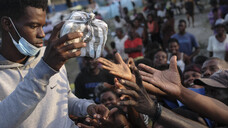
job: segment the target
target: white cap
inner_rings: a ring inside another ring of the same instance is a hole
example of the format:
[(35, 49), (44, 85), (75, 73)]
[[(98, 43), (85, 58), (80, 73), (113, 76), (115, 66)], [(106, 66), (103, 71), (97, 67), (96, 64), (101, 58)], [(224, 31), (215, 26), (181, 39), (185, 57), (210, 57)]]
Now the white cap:
[(220, 18), (216, 20), (215, 25), (215, 26), (219, 25), (223, 25), (224, 23), (224, 19)]
[(224, 20), (224, 22), (228, 22), (228, 14), (226, 14)]

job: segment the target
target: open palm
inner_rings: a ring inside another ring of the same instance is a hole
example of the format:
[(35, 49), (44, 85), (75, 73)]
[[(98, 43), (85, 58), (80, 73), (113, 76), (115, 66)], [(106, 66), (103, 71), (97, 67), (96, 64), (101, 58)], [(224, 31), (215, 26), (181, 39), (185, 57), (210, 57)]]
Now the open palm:
[(123, 79), (125, 79), (131, 81), (132, 79), (132, 75), (131, 71), (128, 66), (122, 59), (119, 53), (117, 53), (116, 52), (115, 57), (117, 61), (117, 64), (114, 63), (106, 59), (101, 57), (96, 60), (102, 64), (102, 68), (103, 68), (110, 71), (110, 73), (114, 75)]
[(141, 64), (139, 65), (141, 69), (145, 70), (144, 71), (140, 71), (141, 76), (142, 74), (142, 79), (145, 81), (150, 83), (156, 86), (162, 90), (163, 91), (170, 95), (177, 97), (180, 95), (181, 91), (180, 91), (182, 86), (181, 83), (180, 76), (177, 67), (176, 60), (176, 56), (173, 56), (171, 59), (170, 66), (168, 70), (160, 71), (150, 67), (143, 64)]

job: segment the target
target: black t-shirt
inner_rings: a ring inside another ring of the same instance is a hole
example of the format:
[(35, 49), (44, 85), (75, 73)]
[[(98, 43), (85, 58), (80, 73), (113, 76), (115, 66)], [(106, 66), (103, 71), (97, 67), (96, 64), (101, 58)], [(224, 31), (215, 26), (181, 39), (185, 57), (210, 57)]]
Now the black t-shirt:
[(114, 76), (107, 71), (108, 70), (103, 70), (101, 69), (98, 75), (93, 75), (86, 70), (84, 70), (81, 72), (79, 74), (76, 78), (75, 83), (74, 81), (75, 87), (75, 95), (80, 98), (93, 99), (94, 101), (96, 97), (95, 96), (94, 90), (96, 86), (103, 84), (105, 82), (106, 82), (113, 85), (114, 83)]

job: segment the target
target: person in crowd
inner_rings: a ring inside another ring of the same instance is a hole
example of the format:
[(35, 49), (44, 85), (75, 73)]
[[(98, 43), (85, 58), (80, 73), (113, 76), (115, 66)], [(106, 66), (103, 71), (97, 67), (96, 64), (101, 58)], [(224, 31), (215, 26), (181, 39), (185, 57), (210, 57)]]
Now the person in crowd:
[(133, 57), (131, 58), (135, 59), (139, 57), (143, 57), (142, 49), (143, 45), (142, 40), (135, 31), (133, 28), (128, 34), (128, 39), (125, 41), (124, 46), (124, 50), (126, 54), (127, 52), (128, 56), (129, 57)]
[(221, 18), (221, 11), (216, 7), (214, 7), (209, 14), (209, 20), (211, 25), (211, 29), (215, 31), (213, 32), (216, 33), (215, 24), (216, 20)]
[(69, 33), (60, 38), (59, 36), (59, 32), (63, 24), (61, 23), (54, 27), (52, 34), (49, 39), (47, 47), (43, 47), (43, 39), (45, 35), (42, 27), (45, 25), (47, 2), (47, 0), (34, 0), (30, 1), (26, 0), (0, 0), (0, 13), (2, 37), (2, 44), (0, 48), (0, 105), (0, 124), (1, 128), (29, 127), (30, 128), (36, 127), (43, 128), (51, 127), (72, 128), (77, 127), (69, 117), (69, 115), (82, 116), (91, 115), (89, 116), (102, 119), (107, 118), (109, 110), (105, 107), (101, 105), (97, 105), (86, 100), (77, 98), (71, 91), (64, 64), (68, 59), (76, 57), (80, 55), (80, 50), (74, 52), (70, 52), (74, 49), (79, 49), (86, 46), (86, 44), (82, 42), (62, 45), (66, 42), (83, 36), (83, 34), (78, 32)]
[[(138, 112), (146, 114), (152, 119), (153, 123), (156, 123), (163, 124), (164, 127), (188, 127), (192, 128), (197, 127), (207, 127), (199, 123), (188, 119), (179, 115), (178, 115), (166, 108), (161, 106), (160, 104), (152, 100), (150, 96), (148, 95), (146, 90), (145, 90), (144, 86), (146, 87), (144, 81), (143, 83), (140, 75), (138, 71), (135, 67), (130, 68), (123, 62), (118, 54), (116, 54), (116, 59), (120, 61), (119, 62), (118, 64), (111, 63), (107, 63), (107, 60), (102, 59), (104, 58), (100, 58), (97, 60), (103, 64), (103, 68), (107, 68), (111, 71), (120, 71), (115, 73), (116, 77), (123, 78), (119, 81), (116, 81), (116, 86), (123, 86), (127, 89), (119, 89), (117, 90), (118, 94), (131, 96), (130, 97), (132, 98), (126, 100), (122, 100), (117, 103), (117, 105), (124, 106), (131, 106), (135, 108)], [(109, 66), (113, 67), (112, 69), (107, 67), (111, 67)], [(122, 72), (123, 70), (125, 73), (124, 75)], [(132, 74), (133, 73), (135, 77), (131, 77), (133, 76)], [(134, 71), (131, 73), (131, 70)], [(174, 61), (174, 59), (171, 60)]]
[(220, 0), (218, 1), (219, 7), (219, 8), (221, 11), (221, 18), (224, 18), (225, 16), (228, 12), (228, 1), (226, 0)]
[(201, 68), (203, 64), (208, 58), (208, 57), (203, 55), (199, 55), (198, 57), (197, 55), (193, 61), (193, 63), (201, 66)]
[(163, 24), (161, 26), (162, 44), (164, 50), (165, 48), (165, 51), (168, 47), (168, 41), (173, 34), (175, 34), (175, 28), (174, 30), (175, 21), (173, 11), (169, 10), (167, 10), (166, 13), (166, 17)]
[(218, 7), (218, 1), (216, 0), (210, 0), (209, 5), (210, 3), (211, 8), (209, 13), (208, 14), (209, 23), (211, 24), (211, 28), (213, 28), (214, 24), (217, 19), (221, 18), (221, 11)]
[[(191, 109), (197, 112), (202, 116), (207, 117), (219, 123), (222, 123), (228, 125), (227, 114), (228, 116), (228, 102), (227, 84), (228, 70), (221, 70), (215, 73), (209, 78), (200, 79), (199, 82), (194, 82), (199, 85), (209, 86), (208, 90), (206, 94), (212, 96), (212, 97), (205, 96), (194, 92), (184, 87), (181, 83), (179, 74), (177, 68), (176, 59), (176, 55), (171, 58), (170, 66), (168, 70), (160, 71), (140, 63), (139, 67), (141, 68), (140, 75), (134, 66), (131, 70), (124, 67), (128, 66), (121, 61), (123, 60), (119, 60), (119, 63), (115, 64), (111, 63), (107, 63), (105, 59), (100, 58), (97, 60), (103, 64), (102, 67), (111, 71), (114, 73), (115, 70), (120, 72), (114, 74), (119, 77), (123, 79), (119, 81), (121, 85), (124, 85), (126, 89), (121, 89), (117, 91), (121, 94), (129, 95), (134, 98), (132, 98), (126, 101), (121, 101), (117, 104), (122, 105), (129, 105), (134, 106), (136, 110), (142, 113), (146, 113), (152, 117), (153, 121), (156, 121), (161, 124), (174, 127), (181, 127), (178, 126), (180, 122), (184, 121), (183, 125), (186, 123), (191, 126), (187, 127), (206, 127), (201, 125), (193, 126), (197, 124), (188, 122), (184, 122), (189, 121), (182, 117), (180, 118), (177, 117), (173, 118), (176, 115), (168, 112), (164, 107), (162, 107), (157, 103), (151, 100), (143, 86), (147, 87), (143, 84), (146, 82), (150, 83), (150, 87), (151, 86), (155, 85), (155, 87), (160, 89), (169, 96), (176, 98)], [(172, 121), (171, 125), (169, 121), (164, 119), (172, 115)], [(134, 76), (130, 71), (133, 70)], [(143, 83), (139, 78), (142, 77)], [(107, 67), (112, 66), (112, 69)], [(116, 85), (119, 84), (117, 80)], [(122, 58), (118, 58), (118, 54), (117, 60)], [(182, 126), (183, 128), (188, 126)], [(124, 70), (125, 74), (122, 73)], [(211, 90), (215, 89), (214, 92)], [(210, 88), (210, 86), (215, 88)], [(179, 120), (177, 122), (174, 120)]]
[[(170, 60), (171, 56), (176, 55), (177, 57), (177, 64), (180, 68), (182, 71), (183, 72), (185, 68), (185, 66), (189, 64), (190, 62), (189, 57), (185, 54), (184, 53), (179, 51), (179, 46), (180, 48), (178, 40), (174, 38), (171, 38), (168, 42), (169, 45), (168, 46), (169, 53), (168, 54), (168, 60)], [(169, 64), (169, 61), (168, 62)]]
[(145, 18), (143, 13), (139, 12), (141, 13), (138, 13), (136, 18), (138, 19), (140, 26), (145, 27), (147, 27), (147, 22), (146, 18)]
[[(174, 35), (170, 37), (172, 38), (176, 38), (178, 41), (180, 45), (180, 47), (179, 51), (184, 53), (188, 55), (190, 60), (192, 60), (194, 56), (195, 56), (199, 53), (200, 49), (200, 47), (195, 38), (195, 36), (190, 33), (186, 32), (186, 21), (182, 19), (180, 20), (179, 21), (178, 27), (179, 33), (174, 34)], [(193, 48), (195, 48), (195, 49), (193, 52)]]
[(122, 16), (127, 23), (131, 25), (132, 25), (131, 20), (129, 14), (128, 8), (126, 7), (123, 8), (123, 12)]
[(159, 32), (159, 26), (156, 20), (154, 15), (150, 13), (150, 14), (147, 15), (147, 23), (148, 31), (147, 29), (149, 36), (150, 34), (149, 38), (151, 38), (150, 41), (151, 39), (152, 43), (154, 42), (158, 42), (159, 40), (160, 35)]
[[(114, 90), (107, 88), (104, 89), (100, 92), (98, 96), (101, 104), (103, 104), (108, 108), (110, 109), (117, 106), (117, 102), (121, 99), (119, 99), (119, 95), (115, 92), (114, 91)], [(127, 117), (125, 113), (122, 109), (118, 108), (119, 111), (114, 114), (113, 117), (113, 119), (114, 117), (113, 122), (114, 120), (117, 126), (115, 127), (126, 127), (130, 128), (131, 126), (132, 125), (128, 122)]]
[(121, 28), (125, 29), (127, 25), (126, 21), (118, 16), (115, 16), (115, 20), (113, 21), (115, 26), (115, 28)]
[(190, 19), (191, 17), (192, 20), (192, 27), (194, 27), (194, 0), (185, 0), (185, 6), (186, 12), (188, 23), (188, 27), (190, 27), (191, 26)]
[(155, 68), (161, 66), (162, 65), (166, 65), (168, 61), (168, 56), (166, 52), (162, 50), (157, 50), (154, 55), (153, 61), (153, 65)]
[(132, 28), (136, 30), (134, 31), (140, 36), (138, 37), (142, 38), (144, 33), (144, 29), (141, 25), (139, 21), (139, 19), (135, 18), (133, 22), (133, 24)]
[(75, 83), (75, 95), (80, 98), (84, 98), (93, 100), (98, 103), (98, 101), (96, 98), (94, 91), (95, 87), (101, 84), (104, 84), (104, 82), (108, 83), (112, 85), (114, 84), (114, 79), (113, 75), (109, 74), (107, 71), (107, 70), (100, 69), (96, 60), (90, 57), (84, 57), (83, 60), (85, 66), (83, 70), (79, 73), (75, 80), (74, 85)]
[(124, 52), (124, 45), (125, 41), (129, 38), (128, 37), (125, 33), (124, 35), (124, 32), (122, 28), (117, 28), (116, 31), (116, 37), (114, 38), (115, 46), (115, 47), (117, 51), (125, 61), (126, 60), (128, 59), (128, 55)]
[[(139, 71), (141, 75), (143, 80), (150, 83), (154, 85), (165, 92), (169, 95), (175, 97), (191, 109), (198, 113), (202, 116), (207, 117), (212, 120), (217, 121), (215, 122), (220, 123), (228, 125), (227, 121), (228, 109), (228, 98), (227, 87), (228, 83), (227, 79), (228, 75), (228, 70), (220, 70), (212, 75), (208, 78), (202, 78), (193, 82), (196, 84), (205, 86), (206, 90), (206, 95), (209, 95), (207, 96), (201, 95), (182, 86), (179, 78), (175, 76), (179, 75), (176, 66), (176, 60), (175, 62), (176, 57), (171, 58), (173, 59), (170, 67), (169, 70), (163, 71), (159, 71), (145, 65), (141, 65), (139, 66), (145, 71)], [(149, 76), (152, 72), (153, 76)], [(174, 76), (172, 77), (169, 76)]]
[[(138, 127), (142, 128), (146, 128), (146, 125), (143, 120), (143, 115), (141, 115), (130, 107), (118, 107), (118, 112), (113, 115), (114, 120), (115, 124), (120, 125), (131, 128), (138, 128)], [(106, 88), (102, 90), (101, 91), (98, 96), (99, 96), (100, 102), (106, 106), (106, 107), (111, 109), (112, 108), (117, 107), (117, 103), (121, 100), (120, 99), (119, 95), (115, 92), (115, 90), (108, 88)], [(138, 117), (139, 116), (141, 117)], [(148, 124), (148, 121), (147, 122)]]
[(207, 50), (209, 53), (209, 57), (216, 57), (224, 60), (225, 58), (226, 43), (227, 45), (228, 43), (228, 35), (226, 33), (224, 22), (224, 20), (223, 19), (219, 19), (217, 20), (216, 20), (215, 24), (216, 34), (214, 35), (209, 37), (208, 45)]
[(201, 69), (200, 65), (194, 64), (189, 64), (191, 65), (187, 65), (183, 73), (183, 78), (184, 84), (183, 82), (184, 87), (198, 88), (202, 88), (201, 86), (197, 85), (194, 84), (194, 80), (197, 79), (201, 78)]
[(201, 73), (203, 78), (207, 78), (211, 76), (213, 74), (219, 70), (224, 69), (228, 69), (228, 65), (227, 62), (219, 58), (211, 57), (212, 58), (208, 58), (203, 64), (201, 68)]

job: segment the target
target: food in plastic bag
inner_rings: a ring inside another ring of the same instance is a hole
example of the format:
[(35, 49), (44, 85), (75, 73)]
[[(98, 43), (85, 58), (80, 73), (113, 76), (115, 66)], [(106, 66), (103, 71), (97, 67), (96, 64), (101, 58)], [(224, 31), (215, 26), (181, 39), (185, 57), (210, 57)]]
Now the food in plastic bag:
[[(73, 32), (81, 32), (83, 33), (83, 37), (82, 38), (78, 38), (67, 42), (65, 43), (71, 43), (86, 42), (87, 44), (88, 45), (84, 48), (81, 48), (81, 56), (86, 56), (94, 58), (96, 58), (100, 57), (104, 48), (107, 38), (108, 28), (107, 24), (103, 21), (98, 19), (95, 19), (95, 15), (92, 13), (88, 13), (80, 11), (76, 11), (71, 14), (69, 19), (66, 21), (61, 29), (60, 33), (60, 37), (61, 37), (68, 33)], [(73, 51), (77, 50), (79, 49), (76, 49)]]

